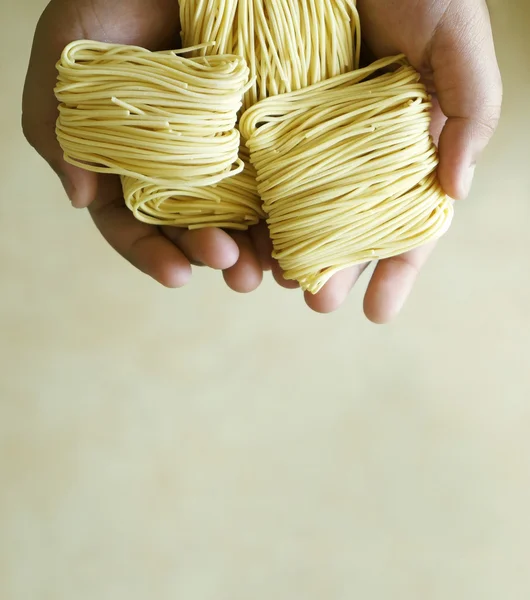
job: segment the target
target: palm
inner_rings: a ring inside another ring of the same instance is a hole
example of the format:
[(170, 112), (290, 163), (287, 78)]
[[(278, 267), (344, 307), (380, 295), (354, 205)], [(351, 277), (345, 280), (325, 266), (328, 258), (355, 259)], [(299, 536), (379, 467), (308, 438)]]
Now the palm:
[(434, 32), (451, 0), (429, 0), (421, 3), (416, 0), (404, 0), (398, 3), (383, 2), (382, 0), (359, 0), (357, 4), (361, 18), (363, 39), (373, 53), (378, 57), (387, 56), (398, 53), (404, 53), (417, 69), (422, 70), (425, 65), (427, 50), (433, 37)]

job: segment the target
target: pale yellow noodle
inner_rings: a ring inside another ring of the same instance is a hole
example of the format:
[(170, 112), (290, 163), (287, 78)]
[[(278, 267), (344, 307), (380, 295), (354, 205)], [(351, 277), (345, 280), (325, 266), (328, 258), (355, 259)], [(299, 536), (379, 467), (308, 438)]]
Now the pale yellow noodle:
[(121, 175), (126, 204), (137, 218), (146, 222), (196, 228), (211, 226), (244, 229), (266, 215), (275, 253), (287, 279), (297, 280), (303, 289), (316, 294), (334, 273), (348, 266), (398, 255), (440, 237), (450, 225), (453, 214), (452, 202), (444, 193), (437, 179), (438, 154), (429, 133), (431, 101), (415, 70), (400, 56), (383, 59), (365, 68), (359, 68), (361, 36), (356, 0), (180, 0), (181, 36), (185, 51), (151, 53), (145, 49), (80, 41), (67, 47), (58, 66), (59, 76), (56, 93), (61, 105), (56, 131), (67, 161), (86, 169)]
[(358, 67), (360, 52), (360, 25), (355, 0), (180, 0), (180, 14), (183, 46), (191, 46), (213, 41), (215, 45), (197, 51), (195, 55), (232, 54), (241, 55), (249, 66), (252, 83), (245, 96), (244, 110), (260, 99), (299, 89)]
[[(452, 203), (441, 188), (436, 175), (438, 162), (436, 150), (429, 133), (431, 103), (416, 71), (405, 63), (402, 56), (379, 61), (367, 68), (333, 78), (299, 91), (263, 100), (243, 114), (240, 129), (251, 151), (251, 158), (258, 174), (258, 191), (263, 201), (276, 257), (287, 278), (298, 281), (303, 289), (315, 293), (338, 271), (349, 266), (401, 254), (441, 236), (449, 227), (453, 213)], [(395, 65), (397, 70), (372, 78), (379, 70)]]
[[(249, 189), (249, 168), (239, 156), (240, 136), (236, 126), (237, 116), (247, 84), (249, 72), (244, 60), (234, 55), (185, 58), (174, 52), (150, 52), (141, 48), (78, 40), (66, 48), (57, 67), (59, 72), (56, 95), (60, 103), (56, 132), (66, 160), (72, 164), (95, 172), (121, 175), (126, 203), (138, 219), (155, 224), (179, 225), (191, 227), (220, 226), (244, 230), (263, 216), (257, 191)], [(238, 181), (242, 182), (240, 195), (233, 193)]]
[[(203, 44), (201, 48), (193, 52), (194, 57), (228, 53), (242, 56), (249, 66), (251, 83), (244, 97), (244, 109), (254, 104), (259, 99), (296, 90), (358, 67), (360, 52), (360, 32), (359, 17), (354, 0), (214, 0), (180, 0), (181, 37), (184, 46), (189, 47)], [(243, 175), (230, 180), (225, 180), (223, 185), (232, 185), (233, 194), (250, 194), (249, 187), (254, 185), (253, 195), (257, 197), (256, 183), (251, 181), (252, 167), (242, 155), (247, 175), (246, 187), (241, 185)]]

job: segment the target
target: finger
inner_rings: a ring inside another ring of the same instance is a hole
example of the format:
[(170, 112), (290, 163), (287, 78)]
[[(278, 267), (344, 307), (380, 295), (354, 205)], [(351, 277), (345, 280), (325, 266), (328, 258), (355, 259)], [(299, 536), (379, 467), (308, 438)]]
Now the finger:
[(442, 110), (448, 118), (440, 137), (439, 145), (440, 163), (438, 172), (441, 184), (448, 195), (456, 199), (465, 198), (469, 192), (477, 160), (495, 131), (500, 115), (502, 100), (502, 84), (496, 57), (488, 11), (485, 1), (467, 0), (463, 2), (453, 2), (440, 21), (432, 42), (430, 59), (434, 84)]
[(53, 93), (57, 75), (55, 65), (64, 46), (70, 41), (82, 33), (74, 23), (66, 23), (51, 3), (40, 19), (36, 30), (23, 94), (22, 128), (28, 141), (49, 164), (59, 177), (69, 198), (74, 206), (80, 208), (88, 206), (95, 196), (97, 187), (97, 174), (87, 172), (67, 163), (63, 158), (63, 154), (55, 134), (55, 125), (58, 115), (58, 104)]
[(175, 288), (185, 285), (191, 277), (191, 266), (188, 260), (176, 246), (161, 233), (157, 227), (145, 224), (137, 220), (123, 202), (120, 183), (118, 177), (99, 177), (96, 197), (88, 209), (97, 227), (112, 247), (138, 269), (149, 275), (166, 287)]
[(224, 270), (229, 268), (237, 263), (239, 256), (239, 248), (237, 244), (231, 236), (223, 230), (215, 228), (208, 228), (197, 230), (188, 230), (180, 228), (170, 227), (163, 227), (162, 230), (165, 236), (175, 244), (192, 263), (203, 265), (216, 269)]
[(364, 300), (364, 311), (368, 319), (377, 324), (387, 323), (398, 315), (410, 293), (422, 267), (435, 247), (436, 241), (412, 250), (402, 255), (389, 258), (380, 261), (375, 269), (368, 286)]
[(272, 255), (273, 248), (268, 227), (265, 221), (261, 221), (256, 225), (248, 230), (262, 266), (262, 271), (268, 271), (272, 269), (273, 262)]
[(435, 144), (438, 146), (441, 133), (446, 122), (447, 118), (442, 112), (437, 98), (433, 95), (432, 100), (431, 118), (430, 129), (430, 133)]
[(273, 259), (272, 264), (272, 273), (275, 280), (280, 286), (286, 289), (298, 289), (299, 285), (297, 281), (284, 278), (284, 273), (279, 264), (277, 260)]
[(305, 300), (308, 306), (313, 310), (320, 313), (329, 313), (338, 309), (345, 301), (352, 288), (368, 265), (369, 263), (358, 265), (342, 270), (334, 275), (317, 294), (312, 294), (308, 292), (304, 293)]
[(263, 271), (257, 253), (247, 232), (234, 232), (232, 235), (239, 248), (239, 258), (235, 265), (223, 271), (224, 280), (231, 289), (237, 292), (243, 293), (247, 293), (257, 289), (263, 278)]

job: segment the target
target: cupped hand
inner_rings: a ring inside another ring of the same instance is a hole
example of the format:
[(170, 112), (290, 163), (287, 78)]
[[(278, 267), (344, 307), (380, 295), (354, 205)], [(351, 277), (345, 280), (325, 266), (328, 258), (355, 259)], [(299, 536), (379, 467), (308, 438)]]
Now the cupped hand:
[[(124, 204), (118, 178), (98, 175), (78, 169), (65, 162), (55, 136), (57, 104), (53, 91), (56, 78), (55, 65), (64, 46), (74, 39), (90, 39), (143, 46), (154, 50), (175, 47), (178, 29), (178, 4), (173, 0), (159, 0), (147, 3), (141, 0), (107, 2), (103, 0), (53, 0), (48, 6), (37, 27), (23, 98), (23, 126), (26, 137), (59, 175), (74, 206), (88, 209), (96, 225), (110, 244), (133, 264), (166, 286), (178, 287), (190, 280), (191, 264), (202, 264), (222, 270), (228, 286), (238, 291), (250, 291), (260, 284), (263, 270), (272, 267), (275, 279), (285, 287), (296, 287), (295, 283), (284, 280), (279, 266), (270, 260), (270, 241), (263, 223), (247, 233), (230, 234), (216, 229), (194, 231), (150, 226), (136, 221)], [(500, 114), (502, 85), (496, 60), (488, 11), (484, 0), (404, 0), (400, 3), (383, 0), (358, 0), (364, 40), (376, 57), (404, 53), (421, 74), (434, 98), (432, 134), (439, 145), (439, 178), (447, 194), (456, 199), (463, 199), (470, 189), (476, 160), (494, 132)], [(380, 261), (373, 274), (365, 296), (365, 313), (373, 322), (387, 322), (399, 312), (411, 290), (418, 273), (435, 245), (431, 244), (399, 256)], [(305, 294), (307, 304), (317, 312), (331, 312), (341, 305), (367, 265), (362, 265), (337, 273), (317, 295)]]
[[(376, 58), (404, 53), (412, 64), (421, 74), (428, 89), (433, 95), (432, 136), (439, 145), (439, 178), (444, 191), (455, 200), (464, 199), (469, 193), (477, 160), (493, 134), (499, 119), (502, 99), (502, 83), (496, 59), (488, 11), (485, 0), (403, 0), (399, 2), (384, 0), (358, 0), (363, 40)], [(402, 255), (379, 261), (369, 282), (364, 302), (365, 315), (375, 323), (385, 323), (398, 314), (408, 296), (421, 269), (434, 247), (432, 243)], [(319, 312), (331, 312), (341, 305), (367, 265), (361, 265), (341, 272), (334, 276), (317, 295), (305, 294), (307, 305)], [(277, 274), (277, 278), (281, 283), (281, 275)]]
[(237, 232), (231, 235), (221, 229), (186, 230), (169, 227), (161, 228), (138, 222), (124, 204), (119, 177), (97, 174), (79, 169), (65, 162), (55, 134), (55, 123), (59, 112), (54, 90), (57, 74), (55, 66), (64, 47), (73, 40), (85, 39), (142, 46), (152, 50), (171, 49), (177, 45), (179, 29), (178, 1), (174, 0), (159, 0), (147, 2), (143, 0), (51, 0), (37, 26), (24, 90), (22, 126), (28, 140), (59, 176), (74, 207), (88, 209), (95, 224), (109, 244), (133, 265), (167, 287), (179, 287), (187, 283), (191, 276), (191, 264), (199, 264), (222, 270), (226, 283), (237, 292), (249, 292), (261, 283), (264, 269), (270, 268), (270, 244), (265, 226), (260, 225), (244, 233)]

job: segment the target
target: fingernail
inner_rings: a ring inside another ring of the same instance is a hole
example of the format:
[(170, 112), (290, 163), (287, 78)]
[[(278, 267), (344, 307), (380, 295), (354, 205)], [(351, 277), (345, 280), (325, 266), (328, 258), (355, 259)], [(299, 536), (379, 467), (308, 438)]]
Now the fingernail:
[(463, 193), (464, 197), (467, 197), (471, 190), (475, 172), (476, 165), (474, 164), (469, 167), (464, 176), (464, 188)]

